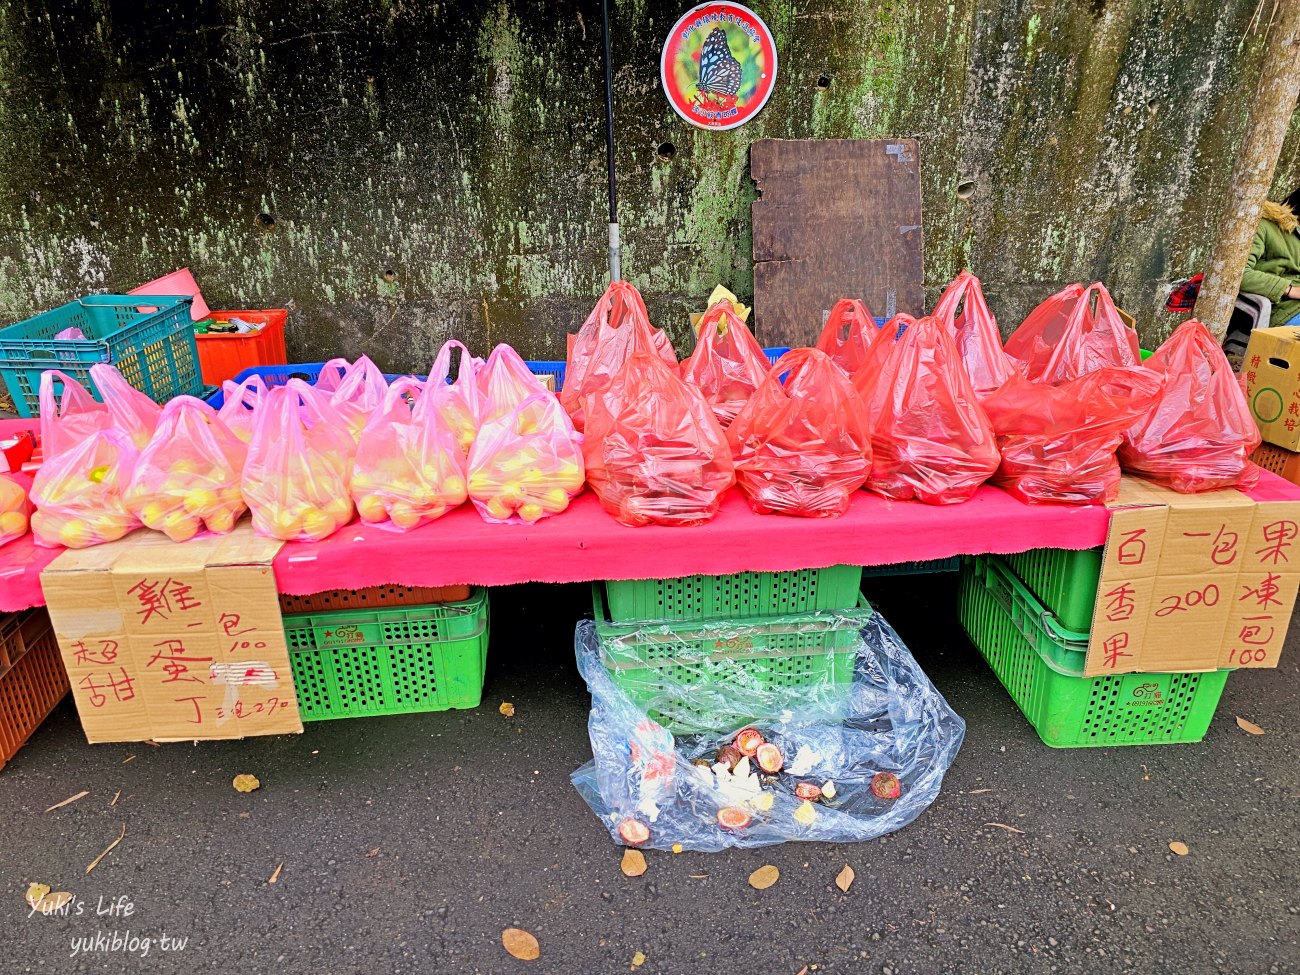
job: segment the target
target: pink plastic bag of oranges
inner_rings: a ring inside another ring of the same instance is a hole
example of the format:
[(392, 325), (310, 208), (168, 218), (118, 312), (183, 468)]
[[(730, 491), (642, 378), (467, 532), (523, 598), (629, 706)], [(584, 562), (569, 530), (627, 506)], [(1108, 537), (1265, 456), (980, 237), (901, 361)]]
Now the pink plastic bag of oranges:
[(330, 393), (312, 387), (295, 377), (284, 386), (268, 390), (259, 409), (240, 484), (257, 533), (278, 539), (320, 541), (352, 520), (353, 504), (350, 492), (350, 476), (356, 445), (341, 414), (330, 404)]
[(263, 378), (254, 374), (239, 384), (229, 380), (223, 382), (223, 403), (218, 411), (218, 415), (227, 428), (243, 443), (247, 444), (251, 438), (257, 409), (266, 391), (266, 387)]
[(1118, 455), (1123, 468), (1183, 493), (1193, 493), (1230, 487), (1249, 488), (1258, 482), (1258, 468), (1249, 458), (1262, 439), (1239, 384), (1218, 342), (1204, 325), (1195, 319), (1184, 322), (1146, 362), (1147, 367), (1164, 377), (1165, 387), (1151, 410), (1128, 430)]
[(481, 516), (488, 522), (534, 522), (566, 510), (572, 498), (582, 491), (585, 478), (584, 462), (579, 440), (569, 417), (553, 394), (540, 388), (505, 412), (500, 412), (482, 425), (469, 455), (469, 494)]
[(735, 482), (734, 465), (725, 435), (701, 393), (681, 380), (675, 369), (653, 353), (636, 353), (626, 360), (608, 388), (588, 399), (588, 426), (582, 441), (588, 478), (606, 510), (621, 522), (635, 527), (652, 523), (684, 527), (704, 523), (716, 515), (722, 494)]
[(1160, 394), (1164, 380), (1148, 369), (1106, 367), (1057, 386), (1031, 382), (1016, 374), (997, 391), (982, 403), (997, 435), (1001, 462), (993, 481), (1024, 502), (1096, 504), (1114, 500), (1118, 494), (1121, 470), (1115, 454), (1126, 429), (1138, 418), (1147, 414)]
[(951, 329), (959, 352), (976, 394), (982, 399), (1002, 386), (1016, 371), (1003, 347), (997, 323), (984, 298), (979, 279), (968, 270), (964, 270), (949, 284), (936, 305), (932, 315)]
[(384, 402), (367, 423), (358, 446), (351, 481), (352, 494), (362, 521), (403, 532), (434, 520), (463, 503), (467, 496), (465, 461), (454, 431), (437, 411), (431, 398), (425, 394), (425, 384), (410, 377), (401, 377), (389, 385)]
[(831, 310), (815, 347), (828, 356), (851, 377), (863, 366), (868, 350), (875, 341), (879, 332), (871, 313), (863, 301), (856, 299), (840, 299)]
[(738, 482), (755, 513), (835, 518), (847, 510), (853, 493), (862, 487), (870, 470), (871, 442), (864, 404), (847, 376), (823, 353), (814, 349), (795, 349), (787, 353), (772, 367), (748, 404), (727, 430)]
[(711, 305), (700, 321), (695, 350), (680, 366), (682, 379), (700, 389), (722, 427), (727, 427), (746, 404), (766, 375), (770, 364), (745, 322), (736, 314), (731, 300), (723, 299)]
[(486, 361), (477, 371), (477, 382), (481, 406), (481, 423), (490, 422), (512, 411), (528, 398), (540, 391), (545, 392), (545, 388), (512, 346), (503, 343), (496, 346)]
[(131, 386), (116, 368), (108, 364), (96, 363), (89, 368), (89, 375), (112, 419), (117, 428), (127, 434), (137, 450), (143, 450), (151, 439), (163, 409), (145, 394)]
[(1022, 365), (1024, 374), (1032, 381), (1059, 384), (1107, 366), (1127, 367), (1140, 365), (1140, 351), (1137, 333), (1123, 322), (1104, 284), (1095, 283), (1086, 288), (1078, 284), (1070, 285), (1035, 308), (1007, 341), (1005, 347), (1007, 354)]
[[(75, 379), (53, 369), (42, 374), (39, 393), (43, 462), (34, 479), (30, 496), (37, 510), (31, 517), (31, 528), (38, 543), (48, 547), (82, 548), (123, 537), (140, 524), (128, 511), (123, 497), (139, 454), (132, 437), (116, 424), (106, 405), (97, 402)], [(62, 395), (55, 394), (55, 383), (62, 383)]]
[(884, 496), (900, 500), (915, 499), (932, 505), (967, 501), (998, 467), (999, 458), (994, 433), (976, 398), (959, 353), (946, 325), (929, 316), (910, 323), (895, 342), (889, 334), (889, 353), (874, 380), (858, 386), (868, 390), (868, 415), (872, 424), (872, 469), (866, 486)]
[(677, 370), (677, 357), (668, 338), (661, 330), (652, 327), (642, 297), (634, 287), (625, 281), (617, 281), (610, 285), (570, 344), (564, 385), (559, 400), (572, 418), (577, 431), (585, 430), (585, 399), (607, 388), (615, 375), (631, 355), (641, 351), (656, 356)]
[(347, 429), (354, 441), (358, 441), (362, 431), (371, 414), (383, 403), (388, 381), (376, 364), (365, 355), (350, 363), (344, 358), (335, 358), (325, 364), (315, 384), (316, 388), (331, 393), (331, 405), (344, 419)]
[[(426, 385), (426, 394), (429, 398), (429, 405), (452, 430), (463, 455), (467, 457), (482, 420), (483, 406), (477, 377), (483, 362), (473, 357), (460, 341), (450, 340), (442, 346), (431, 368)], [(454, 350), (459, 350), (458, 372), (454, 382), (448, 382), (451, 370), (451, 357)]]
[(229, 532), (246, 509), (239, 484), (247, 447), (224, 425), (213, 408), (195, 397), (183, 396), (171, 399), (163, 410), (153, 437), (139, 457), (125, 495), (127, 510), (147, 527), (164, 533), (173, 541), (185, 541), (206, 530), (220, 535)]
[(0, 474), (0, 547), (28, 533), (31, 507), (26, 486), (7, 474)]

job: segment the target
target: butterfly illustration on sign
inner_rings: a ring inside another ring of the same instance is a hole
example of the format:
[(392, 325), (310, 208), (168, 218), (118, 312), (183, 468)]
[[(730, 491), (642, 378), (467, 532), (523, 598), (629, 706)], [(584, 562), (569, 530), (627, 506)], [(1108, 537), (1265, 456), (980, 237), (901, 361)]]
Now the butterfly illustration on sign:
[(661, 60), (661, 77), (670, 105), (684, 120), (703, 128), (730, 129), (745, 123), (762, 108), (773, 90), (778, 59), (771, 33), (756, 13), (737, 3), (713, 2), (697, 6), (678, 19), (665, 43)]

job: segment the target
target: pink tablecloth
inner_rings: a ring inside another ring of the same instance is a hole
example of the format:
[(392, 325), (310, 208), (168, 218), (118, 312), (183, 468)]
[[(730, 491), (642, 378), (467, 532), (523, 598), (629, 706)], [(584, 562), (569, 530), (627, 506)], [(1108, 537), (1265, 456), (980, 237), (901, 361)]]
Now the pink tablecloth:
[[(499, 585), (530, 581), (557, 582), (658, 577), (820, 567), (838, 564), (872, 565), (943, 558), (961, 554), (1017, 552), (1042, 547), (1081, 549), (1104, 544), (1109, 518), (1106, 508), (1022, 504), (1001, 490), (986, 486), (968, 503), (940, 507), (889, 501), (865, 492), (859, 492), (845, 517), (823, 520), (753, 515), (739, 492), (731, 491), (714, 521), (696, 528), (624, 527), (605, 514), (592, 494), (581, 495), (567, 512), (534, 525), (489, 525), (468, 505), (423, 528), (404, 535), (355, 524), (321, 543), (287, 543), (273, 563), (280, 591), (293, 594), (390, 584), (436, 586), (460, 584)], [(0, 549), (0, 612), (43, 604), (38, 572), (58, 553), (33, 546), (30, 536)], [(1259, 500), (1300, 500), (1300, 488), (1266, 472), (1252, 496)]]

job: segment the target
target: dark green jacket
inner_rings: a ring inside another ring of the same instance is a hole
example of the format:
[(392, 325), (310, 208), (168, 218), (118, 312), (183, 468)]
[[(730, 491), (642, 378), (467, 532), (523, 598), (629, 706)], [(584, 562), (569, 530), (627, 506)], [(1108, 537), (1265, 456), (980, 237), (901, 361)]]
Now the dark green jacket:
[(1264, 204), (1239, 291), (1263, 295), (1273, 303), (1270, 325), (1281, 326), (1300, 313), (1300, 299), (1283, 299), (1284, 292), (1290, 287), (1300, 284), (1300, 233), (1297, 229), (1297, 218), (1287, 206), (1269, 201)]

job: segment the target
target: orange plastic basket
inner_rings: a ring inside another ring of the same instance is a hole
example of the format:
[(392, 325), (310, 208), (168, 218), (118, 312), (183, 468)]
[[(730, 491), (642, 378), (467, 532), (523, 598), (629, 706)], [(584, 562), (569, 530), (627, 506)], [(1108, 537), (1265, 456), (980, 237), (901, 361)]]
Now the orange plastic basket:
[(0, 769), (12, 758), (69, 690), (69, 682), (47, 611), (40, 608), (0, 616)]
[(251, 323), (265, 323), (265, 327), (256, 333), (244, 334), (198, 334), (196, 338), (202, 380), (205, 384), (216, 386), (250, 367), (283, 364), (287, 362), (285, 327), (287, 320), (287, 309), (271, 309), (267, 310), (211, 311), (211, 317), (220, 320), (236, 317)]

